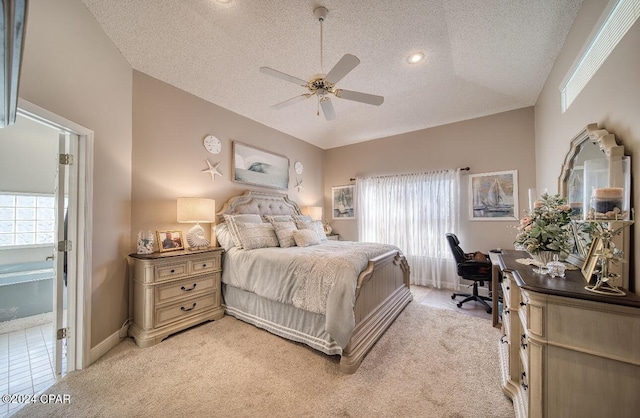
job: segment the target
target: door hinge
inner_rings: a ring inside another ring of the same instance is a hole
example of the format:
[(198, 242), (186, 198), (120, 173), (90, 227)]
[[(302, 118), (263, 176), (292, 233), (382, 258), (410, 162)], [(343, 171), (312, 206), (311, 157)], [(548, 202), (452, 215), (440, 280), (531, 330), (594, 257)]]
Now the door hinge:
[(66, 338), (67, 338), (67, 328), (60, 328), (62, 329), (58, 329), (56, 335), (56, 339), (59, 340)]
[(71, 251), (72, 249), (72, 242), (69, 240), (65, 240), (63, 241), (59, 241), (57, 247), (59, 252)]
[(59, 157), (59, 163), (62, 165), (72, 165), (73, 163), (73, 155), (69, 154), (60, 154)]

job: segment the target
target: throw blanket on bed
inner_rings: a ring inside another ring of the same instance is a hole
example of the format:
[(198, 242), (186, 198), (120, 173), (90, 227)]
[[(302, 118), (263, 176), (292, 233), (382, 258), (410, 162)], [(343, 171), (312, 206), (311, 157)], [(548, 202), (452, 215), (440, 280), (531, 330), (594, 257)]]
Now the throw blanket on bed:
[(353, 311), (355, 303), (355, 291), (359, 274), (367, 265), (369, 259), (394, 250), (399, 250), (394, 246), (378, 244), (340, 241), (326, 241), (318, 245), (306, 247), (274, 248), (267, 248), (251, 250), (239, 250), (233, 247), (225, 256), (222, 280), (225, 284), (253, 292), (260, 296), (312, 312), (325, 315), (325, 329), (343, 349), (347, 345), (355, 324)]

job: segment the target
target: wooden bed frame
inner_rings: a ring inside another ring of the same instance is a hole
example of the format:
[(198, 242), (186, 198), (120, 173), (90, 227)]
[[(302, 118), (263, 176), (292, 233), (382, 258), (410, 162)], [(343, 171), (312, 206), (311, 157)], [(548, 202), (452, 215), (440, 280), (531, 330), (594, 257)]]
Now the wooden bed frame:
[[(394, 250), (371, 259), (358, 278), (354, 311), (355, 317), (355, 326), (349, 342), (341, 355), (340, 370), (346, 373), (354, 373), (367, 353), (412, 299), (409, 282), (410, 270), (405, 257), (400, 251)], [(219, 222), (224, 220), (223, 215), (240, 214), (283, 215), (301, 214), (300, 208), (284, 194), (269, 193), (254, 191), (248, 191), (242, 195), (231, 198), (217, 214)]]

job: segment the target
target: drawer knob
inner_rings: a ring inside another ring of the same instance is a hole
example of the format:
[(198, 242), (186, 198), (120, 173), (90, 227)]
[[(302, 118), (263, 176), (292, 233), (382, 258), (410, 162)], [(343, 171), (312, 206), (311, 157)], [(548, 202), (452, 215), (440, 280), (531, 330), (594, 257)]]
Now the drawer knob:
[(192, 310), (196, 307), (196, 303), (194, 302), (191, 308), (187, 308), (183, 307), (179, 308), (182, 310), (180, 311), (187, 312)]
[(207, 264), (203, 264), (202, 267), (205, 268), (207, 267)]
[(521, 377), (521, 385), (525, 391), (526, 390), (528, 389), (528, 386), (524, 381), (526, 377), (526, 372), (522, 372)]
[(526, 303), (521, 301), (519, 304), (521, 306), (526, 306)]
[(526, 338), (526, 334), (522, 334), (521, 337), (521, 347), (524, 349), (528, 348), (527, 347)]
[(510, 290), (510, 287), (508, 286), (506, 286), (506, 290)]
[(187, 289), (187, 287), (186, 289), (184, 285), (183, 287), (182, 285), (181, 290), (186, 291), (191, 291), (195, 289), (197, 285), (197, 283), (194, 283), (192, 287)]
[(175, 273), (175, 269), (173, 269), (169, 271), (171, 272), (169, 273)]

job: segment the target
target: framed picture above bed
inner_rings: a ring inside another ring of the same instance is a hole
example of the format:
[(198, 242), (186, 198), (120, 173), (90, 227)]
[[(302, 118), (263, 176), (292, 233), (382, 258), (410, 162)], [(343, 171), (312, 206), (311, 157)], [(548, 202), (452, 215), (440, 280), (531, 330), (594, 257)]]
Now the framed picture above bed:
[(233, 181), (257, 186), (288, 190), (289, 184), (289, 161), (287, 157), (280, 155), (235, 141), (233, 143)]
[(517, 170), (496, 172), (469, 175), (469, 220), (492, 221), (509, 221), (516, 220), (518, 216), (518, 185)]
[(338, 186), (332, 187), (332, 211), (333, 219), (355, 219), (355, 197), (354, 195), (355, 185), (347, 185), (345, 186)]

